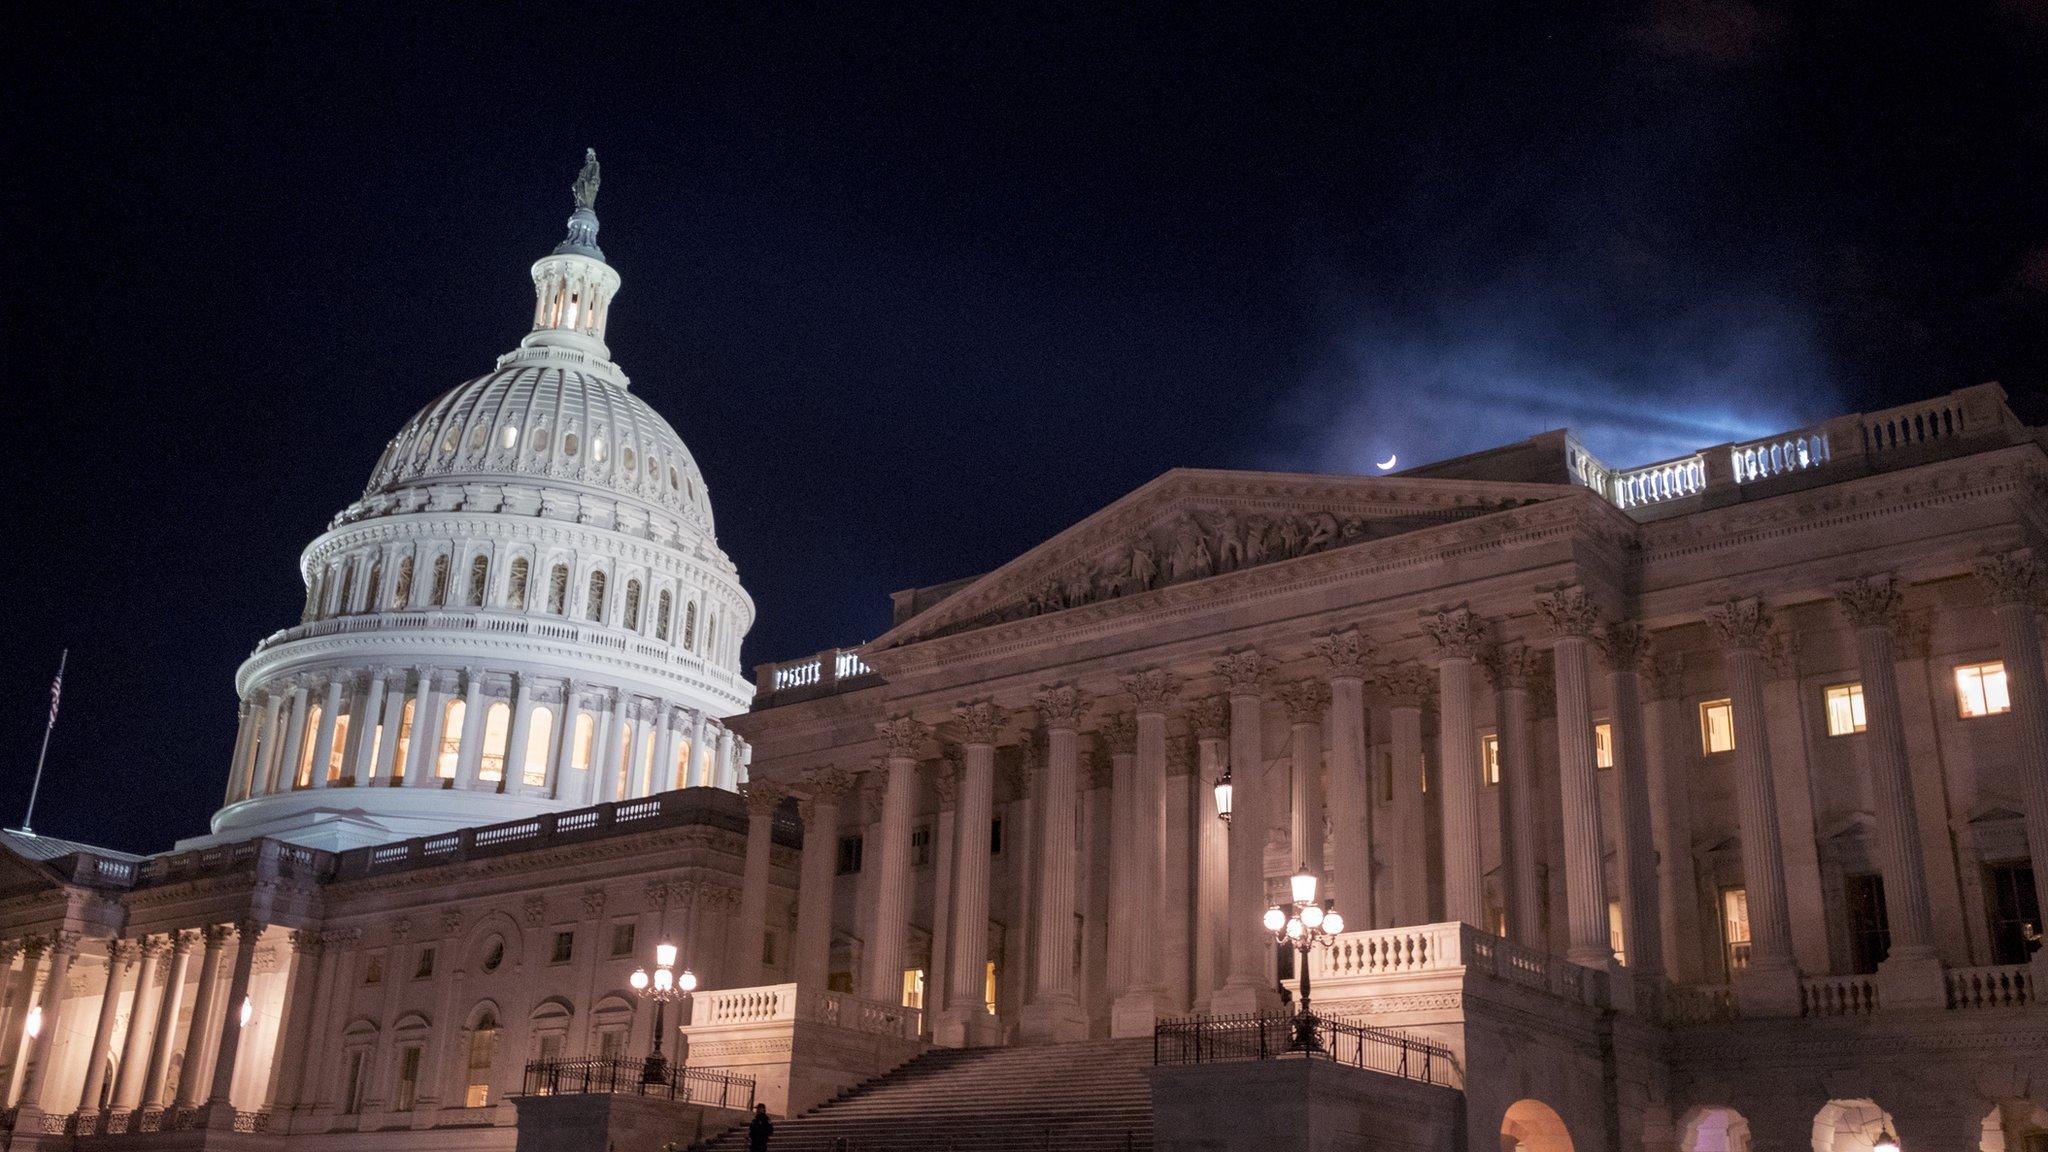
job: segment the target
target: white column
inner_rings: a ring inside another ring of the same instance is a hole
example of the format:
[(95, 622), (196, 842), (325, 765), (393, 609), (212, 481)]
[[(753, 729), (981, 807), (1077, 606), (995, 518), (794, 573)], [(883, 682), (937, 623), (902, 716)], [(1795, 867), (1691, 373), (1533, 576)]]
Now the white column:
[(677, 735), (674, 726), (674, 708), (665, 701), (658, 704), (658, 735), (649, 788), (650, 794), (675, 788)]
[(404, 728), (404, 711), (406, 700), (406, 674), (401, 670), (386, 673), (380, 728), (375, 755), (370, 767), (370, 780), (358, 779), (359, 784), (373, 781), (379, 786), (390, 786), (400, 768), (396, 757), (401, 733)]
[(1038, 941), (1034, 961), (1036, 994), (1020, 1023), (1027, 1042), (1054, 1043), (1086, 1038), (1088, 1020), (1075, 994), (1074, 957), (1076, 934), (1074, 911), (1076, 877), (1078, 772), (1077, 726), (1088, 705), (1077, 687), (1062, 683), (1039, 691), (1036, 700), (1047, 734), (1047, 762), (1041, 791), (1044, 804), (1038, 915)]
[(1273, 662), (1255, 650), (1245, 649), (1228, 654), (1216, 662), (1216, 675), (1226, 683), (1230, 701), (1231, 760), (1233, 767), (1233, 815), (1230, 824), (1228, 933), (1231, 944), (1229, 972), (1225, 985), (1211, 996), (1212, 1011), (1221, 1014), (1246, 1014), (1279, 1009), (1278, 993), (1266, 980), (1266, 960), (1273, 943), (1261, 920), (1266, 903), (1264, 845), (1266, 827), (1263, 740), (1263, 696)]
[(198, 936), (188, 929), (172, 932), (169, 943), (170, 967), (155, 1015), (154, 1032), (140, 1103), (141, 1107), (152, 1107), (166, 1103), (164, 1092), (182, 998), (184, 981), (189, 967), (191, 948)]
[(762, 781), (750, 784), (745, 796), (748, 819), (734, 955), (727, 969), (739, 986), (751, 986), (761, 983), (763, 978), (762, 957), (765, 937), (769, 891), (774, 816), (786, 794), (784, 790), (768, 782)]
[(176, 1100), (178, 1107), (190, 1107), (199, 1102), (212, 1010), (216, 1000), (219, 960), (229, 930), (223, 925), (209, 925), (201, 929), (204, 948), (192, 1012), (187, 1030)]
[(527, 785), (524, 778), (525, 749), (530, 736), (533, 688), (530, 674), (521, 673), (514, 676), (514, 692), (504, 757), (503, 779), (500, 784), (500, 791), (509, 795), (540, 795), (546, 785)]
[(928, 959), (926, 966), (925, 1001), (926, 1009), (921, 1024), (927, 1038), (936, 1037), (941, 1016), (949, 1004), (953, 907), (955, 844), (957, 837), (959, 780), (964, 771), (956, 756), (948, 755), (935, 764), (931, 782), (939, 806), (931, 829), (932, 896)]
[[(240, 1008), (249, 991), (256, 946), (265, 926), (253, 920), (245, 920), (234, 925), (237, 938), (236, 952), (226, 996), (214, 1005), (214, 1019), (208, 1023), (218, 1036), (210, 1091), (206, 1100), (211, 1105), (232, 1107), (231, 1094), (242, 1035)], [(387, 972), (386, 978), (394, 981), (401, 978), (400, 972)]]
[(1360, 930), (1372, 927), (1373, 891), (1370, 828), (1371, 785), (1366, 746), (1364, 684), (1373, 649), (1370, 641), (1354, 628), (1314, 638), (1313, 651), (1329, 667), (1329, 705), (1328, 804), (1330, 829), (1330, 857), (1324, 869), (1329, 891)]
[(1869, 761), (1878, 809), (1876, 835), (1880, 852), (1890, 943), (1889, 961), (1929, 963), (1936, 959), (1927, 877), (1909, 773), (1908, 753), (1894, 662), (1892, 630), (1903, 598), (1891, 576), (1854, 581), (1837, 589), (1837, 598), (1855, 631), (1867, 724)]
[(1174, 735), (1166, 738), (1160, 880), (1162, 933), (1157, 960), (1161, 992), (1160, 1013), (1175, 1017), (1188, 1014), (1194, 1001), (1194, 926), (1196, 867), (1196, 789), (1206, 787), (1196, 776), (1196, 752), (1192, 738)]
[(792, 970), (799, 987), (813, 990), (825, 988), (830, 975), (833, 893), (836, 873), (840, 805), (856, 781), (850, 772), (828, 767), (812, 774), (805, 783), (810, 792), (803, 815), (804, 843), (800, 866), (796, 939)]
[(1552, 630), (1560, 774), (1560, 800), (1563, 813), (1568, 931), (1567, 959), (1574, 964), (1605, 970), (1612, 965), (1613, 957), (1609, 939), (1599, 797), (1593, 742), (1587, 654), (1591, 634), (1599, 627), (1599, 612), (1579, 587), (1568, 587), (1538, 599), (1538, 606)]
[(695, 710), (693, 714), (690, 739), (690, 752), (691, 762), (688, 777), (692, 786), (713, 786), (714, 775), (708, 759), (705, 754), (705, 736), (708, 718), (702, 710)]
[(1136, 724), (1130, 713), (1118, 712), (1105, 716), (1096, 735), (1109, 763), (1108, 872), (1106, 931), (1106, 990), (1111, 1004), (1131, 988), (1135, 954), (1143, 940), (1149, 947), (1151, 909), (1141, 914), (1135, 902), (1136, 873), (1144, 866), (1134, 852), (1136, 814), (1131, 806), (1136, 768)]
[(102, 1001), (87, 1058), (85, 1078), (77, 1111), (90, 1112), (99, 1110), (99, 1098), (105, 1082), (105, 1069), (121, 997), (123, 978), (135, 952), (134, 944), (121, 940), (109, 940), (107, 947), (107, 968)]
[[(1118, 889), (1129, 889), (1126, 905), (1133, 926), (1152, 925), (1155, 932), (1173, 919), (1172, 911), (1160, 911), (1163, 822), (1167, 817), (1163, 802), (1166, 779), (1166, 734), (1168, 709), (1179, 693), (1179, 680), (1166, 670), (1154, 668), (1123, 677), (1120, 686), (1135, 700), (1135, 756), (1131, 772), (1122, 783), (1128, 791), (1125, 858), (1129, 863), (1126, 880), (1119, 880)], [(1112, 1036), (1151, 1036), (1165, 1003), (1159, 947), (1140, 938), (1131, 942), (1126, 962), (1125, 986), (1112, 1007)]]
[(1386, 850), (1397, 863), (1387, 881), (1392, 896), (1381, 911), (1382, 927), (1412, 926), (1432, 922), (1430, 888), (1427, 864), (1423, 783), (1425, 773), (1422, 710), (1435, 681), (1427, 669), (1415, 664), (1397, 664), (1381, 670), (1381, 688), (1389, 703), (1389, 744), (1391, 799), (1388, 809), (1392, 831)]
[[(869, 942), (866, 986), (869, 998), (893, 1004), (901, 1001), (911, 893), (909, 843), (916, 792), (917, 755), (930, 730), (910, 716), (898, 716), (876, 725), (888, 748), (878, 861), (878, 876), (873, 925)], [(721, 729), (721, 748), (726, 739)]]
[(296, 787), (296, 776), (301, 751), (306, 735), (305, 729), (308, 709), (308, 689), (304, 683), (294, 683), (291, 695), (292, 705), (279, 760), (272, 766), (273, 792), (289, 791)]
[(1645, 734), (1648, 792), (1652, 815), (1652, 832), (1657, 852), (1663, 951), (1673, 981), (1698, 982), (1703, 955), (1688, 781), (1680, 766), (1690, 764), (1696, 738), (1693, 718), (1684, 696), (1683, 659), (1674, 653), (1655, 657), (1651, 705), (1645, 711)]
[(619, 766), (626, 735), (628, 696), (623, 690), (613, 689), (613, 702), (602, 743), (603, 753), (591, 770), (597, 775), (597, 801), (608, 802), (623, 799), (619, 787)]
[(984, 992), (988, 947), (990, 856), (993, 809), (995, 742), (1006, 715), (991, 699), (980, 699), (955, 709), (963, 740), (953, 851), (954, 876), (948, 938), (952, 961), (947, 980), (949, 1000), (935, 1033), (938, 1043), (956, 1046), (982, 1046), (1000, 1042), (999, 1020), (986, 1011)]
[(1290, 768), (1289, 772), (1291, 872), (1295, 866), (1305, 866), (1320, 877), (1324, 874), (1325, 822), (1321, 792), (1321, 739), (1329, 698), (1328, 688), (1321, 680), (1312, 678), (1279, 685), (1275, 693), (1289, 719)]
[(716, 787), (727, 790), (733, 790), (736, 786), (735, 766), (733, 759), (733, 733), (720, 723), (717, 732), (716, 754), (714, 761), (716, 776)]
[(1619, 828), (1617, 837), (1623, 941), (1631, 971), (1645, 977), (1664, 978), (1667, 974), (1662, 946), (1660, 900), (1648, 783), (1647, 757), (1640, 674), (1649, 652), (1649, 636), (1639, 623), (1622, 623), (1609, 626), (1600, 642), (1600, 652), (1610, 668), (1611, 738), (1614, 757)]
[(444, 701), (434, 683), (435, 669), (422, 667), (417, 670), (414, 694), (414, 714), (408, 754), (408, 762), (404, 770), (405, 787), (437, 788), (441, 786), (436, 770), (442, 736)]
[(162, 1003), (153, 986), (160, 961), (169, 949), (170, 942), (166, 937), (150, 935), (137, 942), (140, 959), (125, 1038), (117, 1069), (111, 1103), (113, 1111), (131, 1111), (139, 1102), (150, 1059), (157, 1010)]
[(232, 804), (248, 795), (249, 784), (246, 765), (254, 738), (254, 709), (250, 700), (245, 699), (239, 703), (237, 733), (230, 760), (230, 768), (224, 804)]
[(1484, 641), (1484, 625), (1467, 609), (1459, 608), (1425, 615), (1422, 626), (1437, 646), (1438, 658), (1443, 874), (1446, 916), (1489, 932), (1493, 929), (1485, 914), (1479, 795), (1481, 785), (1473, 710), (1472, 669)]
[[(1981, 560), (1975, 573), (1990, 588), (2006, 666), (2011, 709), (2018, 736), (2012, 746), (2019, 766), (2025, 813), (2025, 825), (2036, 889), (2048, 900), (2048, 675), (2044, 675), (2036, 594), (2042, 583), (2038, 563), (2030, 552), (2023, 550)], [(2037, 982), (2048, 972), (2048, 947), (2036, 952), (2033, 963)]]
[(1221, 695), (1196, 700), (1190, 707), (1190, 724), (1196, 738), (1197, 776), (1193, 784), (1198, 796), (1196, 824), (1197, 854), (1194, 937), (1195, 957), (1194, 1009), (1208, 1013), (1210, 998), (1225, 982), (1229, 973), (1230, 937), (1228, 921), (1229, 849), (1229, 825), (1219, 816), (1214, 784), (1228, 771), (1229, 701)]
[(1527, 947), (1547, 951), (1542, 924), (1542, 888), (1538, 864), (1539, 850), (1530, 682), (1540, 669), (1539, 652), (1519, 643), (1504, 645), (1490, 652), (1486, 667), (1495, 689), (1499, 768), (1503, 893), (1510, 938)]
[(1733, 710), (1738, 819), (1751, 939), (1749, 968), (1738, 976), (1737, 993), (1746, 1009), (1795, 1014), (1798, 1010), (1797, 975), (1792, 949), (1782, 844), (1764, 708), (1764, 659), (1760, 650), (1770, 632), (1772, 618), (1760, 599), (1737, 600), (1708, 610), (1706, 616), (1722, 645)]
[(253, 751), (251, 769), (251, 794), (276, 792), (275, 765), (280, 753), (278, 746), (281, 732), (280, 715), (286, 696), (274, 690), (266, 690), (262, 728), (257, 747)]
[(396, 728), (380, 732), (386, 691), (385, 673), (377, 673), (370, 676), (362, 692), (358, 706), (352, 714), (350, 740), (354, 753), (349, 762), (348, 773), (353, 784), (359, 787), (369, 784), (374, 776), (384, 748), (396, 740)]
[(341, 708), (346, 677), (338, 674), (329, 677), (309, 766), (307, 788), (326, 788), (338, 718)]
[(457, 764), (455, 787), (474, 790), (484, 786), (480, 779), (480, 773), (485, 715), (487, 701), (483, 694), (484, 674), (480, 668), (464, 669), (464, 713)]
[[(557, 710), (553, 764), (545, 795), (584, 804), (594, 802), (590, 792), (592, 781), (590, 772), (580, 783), (574, 776), (575, 735), (579, 711), (579, 686), (573, 680), (564, 682), (560, 706)], [(575, 790), (579, 782), (583, 790), (579, 793)]]
[(11, 1091), (24, 1051), (23, 1045), (26, 1020), (42, 960), (48, 948), (47, 939), (31, 936), (18, 943), (22, 962), (19, 971), (8, 974), (12, 984), (7, 997), (7, 1016), (4, 1040), (0, 1040), (0, 1107), (11, 1103), (7, 1095)]
[(59, 1032), (60, 1017), (71, 963), (75, 959), (81, 936), (75, 932), (61, 931), (54, 936), (50, 951), (50, 968), (40, 999), (43, 1024), (39, 1034), (30, 1040), (26, 1066), (22, 1076), (18, 1104), (24, 1110), (42, 1110), (42, 1092)]

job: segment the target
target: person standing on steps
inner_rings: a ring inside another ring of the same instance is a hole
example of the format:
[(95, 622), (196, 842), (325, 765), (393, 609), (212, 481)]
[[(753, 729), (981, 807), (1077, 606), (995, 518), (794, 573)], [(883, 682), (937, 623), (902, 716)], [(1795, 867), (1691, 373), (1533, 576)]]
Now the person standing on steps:
[(767, 1152), (769, 1142), (774, 1126), (768, 1115), (765, 1104), (757, 1104), (754, 1116), (748, 1126), (749, 1152)]

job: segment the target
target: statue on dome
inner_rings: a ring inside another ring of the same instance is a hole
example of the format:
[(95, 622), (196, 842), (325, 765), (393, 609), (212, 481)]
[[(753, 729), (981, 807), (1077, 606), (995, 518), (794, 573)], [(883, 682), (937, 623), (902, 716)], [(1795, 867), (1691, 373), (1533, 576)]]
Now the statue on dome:
[(586, 149), (586, 159), (577, 179), (572, 186), (572, 192), (576, 208), (580, 210), (594, 210), (594, 204), (600, 183), (600, 168), (594, 148)]

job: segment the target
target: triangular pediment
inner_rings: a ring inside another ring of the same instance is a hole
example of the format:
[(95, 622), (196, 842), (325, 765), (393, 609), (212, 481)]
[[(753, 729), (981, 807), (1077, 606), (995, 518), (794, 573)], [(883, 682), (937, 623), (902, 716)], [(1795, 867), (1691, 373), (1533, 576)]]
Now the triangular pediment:
[(42, 862), (24, 858), (10, 848), (0, 846), (0, 899), (41, 892), (60, 891), (64, 886), (60, 879)]
[(1158, 591), (1163, 588), (1293, 560), (1560, 497), (1575, 491), (1568, 485), (1395, 477), (1340, 476), (1178, 469), (1162, 475), (990, 573), (962, 584), (937, 604), (902, 622), (867, 647), (868, 652), (884, 652), (923, 640)]

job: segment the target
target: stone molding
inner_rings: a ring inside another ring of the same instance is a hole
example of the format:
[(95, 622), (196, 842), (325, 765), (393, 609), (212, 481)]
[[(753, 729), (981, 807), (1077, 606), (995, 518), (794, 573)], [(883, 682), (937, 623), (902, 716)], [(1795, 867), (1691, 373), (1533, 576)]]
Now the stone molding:
[(1487, 650), (1480, 662), (1496, 691), (1519, 690), (1530, 690), (1534, 680), (1542, 671), (1542, 651), (1517, 641), (1495, 645)]
[(1586, 638), (1593, 636), (1600, 627), (1601, 615), (1597, 605), (1593, 604), (1582, 586), (1568, 585), (1536, 597), (1536, 605), (1553, 638), (1579, 637)]
[(1274, 692), (1292, 724), (1320, 724), (1331, 699), (1329, 687), (1323, 680), (1316, 678), (1306, 678), (1278, 685)]
[(1312, 639), (1310, 651), (1328, 665), (1330, 679), (1363, 679), (1369, 676), (1377, 647), (1372, 640), (1354, 627), (1319, 635)]
[(875, 729), (887, 747), (887, 754), (890, 760), (902, 759), (917, 760), (923, 746), (933, 732), (929, 726), (906, 714), (891, 717), (876, 724)]
[(1188, 709), (1189, 727), (1197, 739), (1228, 739), (1230, 723), (1230, 710), (1228, 696), (1219, 694), (1199, 698), (1191, 702)]
[(1594, 646), (1610, 669), (1617, 672), (1641, 673), (1652, 658), (1653, 646), (1650, 634), (1639, 622), (1625, 621), (1611, 624), (1595, 639)]
[(991, 745), (995, 744), (1006, 717), (1006, 712), (990, 698), (982, 698), (955, 706), (953, 713), (961, 729), (964, 742), (970, 745), (976, 744)]
[(1874, 628), (1896, 629), (1903, 607), (1903, 595), (1892, 575), (1885, 574), (1844, 581), (1834, 587), (1835, 598), (1853, 627), (1857, 629)]
[(1436, 677), (1431, 670), (1417, 663), (1386, 664), (1377, 670), (1375, 679), (1380, 692), (1392, 707), (1423, 707), (1433, 695), (1436, 688)]
[(1972, 564), (1975, 576), (1990, 589), (1994, 604), (2036, 604), (2041, 590), (2040, 568), (2029, 549), (2021, 549), (1981, 557)]
[(1455, 608), (1421, 612), (1421, 629), (1433, 641), (1440, 656), (1447, 658), (1474, 659), (1484, 650), (1487, 640), (1486, 622), (1478, 618), (1466, 607), (1460, 606)]
[(1215, 661), (1215, 674), (1224, 681), (1231, 696), (1263, 696), (1268, 681), (1276, 667), (1276, 662), (1255, 649), (1247, 648), (1229, 652)]
[(744, 784), (744, 802), (749, 815), (772, 818), (788, 793), (784, 787), (770, 781), (755, 779)]
[(1177, 676), (1164, 668), (1149, 668), (1121, 676), (1119, 682), (1124, 692), (1133, 698), (1140, 713), (1164, 713), (1178, 699), (1181, 683)]
[(1049, 729), (1076, 729), (1090, 704), (1075, 685), (1061, 683), (1041, 687), (1035, 695), (1035, 704), (1042, 717), (1044, 725)]
[(1732, 600), (1705, 609), (1705, 618), (1719, 640), (1726, 647), (1738, 649), (1761, 649), (1771, 633), (1773, 621), (1772, 613), (1759, 597)]

